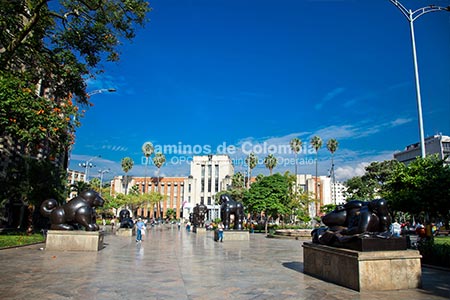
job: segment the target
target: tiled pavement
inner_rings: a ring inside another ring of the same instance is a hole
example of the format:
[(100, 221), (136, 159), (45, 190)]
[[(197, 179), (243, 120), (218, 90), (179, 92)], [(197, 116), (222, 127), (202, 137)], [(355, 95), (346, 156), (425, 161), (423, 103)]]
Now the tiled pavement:
[(212, 231), (202, 235), (182, 230), (178, 231), (176, 226), (159, 226), (149, 230), (142, 243), (136, 243), (133, 238), (120, 237), (109, 234), (105, 235), (105, 248), (98, 252), (64, 252), (41, 250), (42, 244), (0, 251), (0, 299), (174, 299), (178, 300), (189, 299), (277, 299), (325, 299), (397, 299), (450, 299), (450, 272), (427, 268), (423, 268), (423, 289), (418, 289), (382, 292), (358, 292), (303, 274), (303, 264), (302, 241), (287, 239), (269, 239), (260, 234), (252, 234), (249, 241), (227, 241), (225, 236), (223, 243), (213, 242)]

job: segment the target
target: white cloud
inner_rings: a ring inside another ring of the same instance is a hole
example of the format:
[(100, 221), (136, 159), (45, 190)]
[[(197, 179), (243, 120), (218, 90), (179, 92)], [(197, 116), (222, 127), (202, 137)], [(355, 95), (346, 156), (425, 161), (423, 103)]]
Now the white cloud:
[(322, 109), (323, 106), (328, 102), (335, 98), (340, 94), (341, 94), (346, 90), (344, 89), (346, 88), (338, 87), (329, 92), (322, 98), (320, 102), (315, 105), (315, 109), (318, 110)]

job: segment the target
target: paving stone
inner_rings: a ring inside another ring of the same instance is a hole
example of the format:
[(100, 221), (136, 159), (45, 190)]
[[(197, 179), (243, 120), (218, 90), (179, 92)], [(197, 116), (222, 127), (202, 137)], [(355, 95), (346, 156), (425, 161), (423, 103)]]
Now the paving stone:
[(251, 234), (249, 241), (226, 241), (226, 232), (223, 243), (214, 242), (212, 232), (200, 235), (182, 230), (178, 231), (176, 226), (162, 225), (149, 230), (144, 241), (137, 244), (132, 237), (122, 237), (109, 234), (105, 235), (105, 248), (97, 252), (55, 251), (41, 250), (42, 244), (10, 249), (0, 250), (0, 263), (2, 274), (0, 282), (0, 299), (129, 299), (224, 300), (275, 299), (279, 300), (302, 299), (316, 300), (323, 299), (331, 300), (364, 299), (400, 299), (417, 300), (450, 299), (450, 272), (422, 267), (423, 287), (419, 289), (361, 293), (303, 274), (302, 240), (265, 238), (263, 234)]

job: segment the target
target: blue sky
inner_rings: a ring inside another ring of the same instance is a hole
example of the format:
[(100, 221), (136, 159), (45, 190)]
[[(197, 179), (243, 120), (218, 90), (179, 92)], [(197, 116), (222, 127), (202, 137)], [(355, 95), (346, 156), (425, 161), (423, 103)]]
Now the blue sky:
[[(79, 163), (101, 155), (91, 161), (97, 166), (89, 170), (93, 177), (101, 169), (112, 169), (107, 177), (124, 175), (120, 164), (122, 157), (131, 157), (136, 163), (128, 175), (143, 176), (145, 172), (141, 147), (147, 140), (166, 152), (167, 163), (161, 169), (161, 176), (188, 176), (191, 155), (213, 154), (224, 151), (234, 160), (236, 172), (245, 170), (240, 161), (252, 150), (261, 161), (271, 152), (280, 159), (274, 172), (295, 171), (294, 155), (283, 150), (293, 137), (301, 138), (306, 149), (298, 156), (298, 173), (315, 174), (314, 154), (309, 145), (312, 136), (319, 135), (325, 143), (318, 153), (319, 175), (327, 175), (331, 165), (330, 155), (325, 146), (328, 139), (335, 138), (340, 143), (335, 158), (335, 175), (340, 181), (360, 174), (368, 162), (392, 159), (394, 153), (419, 140), (413, 64), (409, 23), (397, 8), (387, 0), (369, 1), (343, 0), (281, 0), (276, 2), (263, 0), (155, 0), (151, 2), (150, 21), (144, 29), (138, 30), (136, 40), (121, 46), (121, 62), (104, 66), (105, 74), (88, 82), (89, 91), (105, 88), (115, 88), (118, 92), (96, 94), (90, 99), (93, 103), (76, 134), (76, 142), (71, 153), (70, 169), (81, 170)], [(425, 136), (441, 133), (450, 136), (450, 12), (433, 12), (422, 16), (414, 22), (419, 66)], [(403, 1), (404, 6), (413, 10), (428, 5), (427, 1)], [(268, 170), (261, 163), (253, 170), (253, 174), (268, 174)], [(450, 1), (433, 1), (435, 5), (448, 6)], [(149, 165), (148, 175), (156, 174), (156, 167)]]

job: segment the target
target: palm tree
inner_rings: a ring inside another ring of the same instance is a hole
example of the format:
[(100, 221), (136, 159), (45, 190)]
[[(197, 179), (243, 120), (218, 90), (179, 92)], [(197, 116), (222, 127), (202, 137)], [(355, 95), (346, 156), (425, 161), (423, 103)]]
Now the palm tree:
[(232, 180), (232, 184), (233, 188), (235, 188), (239, 189), (244, 187), (244, 176), (242, 172), (238, 172), (234, 174), (233, 173)]
[(321, 138), (318, 136), (314, 136), (311, 140), (310, 142), (316, 152), (316, 161), (315, 180), (315, 192), (316, 212), (316, 217), (319, 210), (318, 203), (318, 151), (322, 146), (323, 143)]
[(257, 158), (256, 156), (252, 151), (247, 157), (245, 161), (249, 169), (249, 171), (247, 183), (247, 189), (249, 189), (250, 185), (250, 184), (252, 169), (256, 167), (257, 163)]
[[(166, 158), (164, 154), (160, 152), (157, 152), (154, 157), (153, 160), (154, 165), (158, 168), (157, 179), (157, 184), (158, 192), (160, 192), (159, 187), (159, 179), (160, 169), (165, 162), (166, 160)], [(160, 217), (161, 204), (159, 201), (157, 204), (157, 217)]]
[(142, 150), (146, 159), (144, 183), (143, 193), (146, 193), (147, 181), (147, 169), (149, 161), (149, 158), (152, 154), (154, 150), (154, 147), (152, 143), (150, 142), (145, 142), (142, 147)]
[(265, 167), (269, 169), (270, 173), (271, 176), (272, 174), (272, 170), (276, 167), (277, 163), (277, 159), (276, 158), (273, 154), (269, 154), (269, 155), (265, 157), (264, 161)]
[[(143, 153), (146, 158), (145, 170), (144, 177), (144, 187), (142, 191), (143, 194), (148, 193), (147, 182), (147, 170), (149, 161), (149, 157), (151, 156), (154, 151), (154, 147), (152, 143), (150, 142), (145, 142), (142, 147), (142, 149)], [(150, 203), (147, 203), (147, 214), (150, 207)]]
[(332, 138), (327, 141), (327, 148), (331, 154), (331, 159), (332, 161), (330, 174), (332, 182), (332, 200), (334, 204), (336, 204), (335, 185), (334, 163), (334, 154), (336, 151), (338, 147), (338, 143), (336, 139)]
[(295, 155), (295, 192), (297, 192), (297, 178), (298, 172), (297, 167), (298, 163), (297, 158), (298, 153), (301, 151), (302, 147), (302, 141), (298, 138), (293, 138), (290, 142), (290, 146)]
[(121, 164), (122, 168), (125, 173), (125, 195), (127, 194), (128, 184), (128, 173), (132, 168), (134, 164), (134, 162), (130, 157), (126, 157), (122, 159)]

